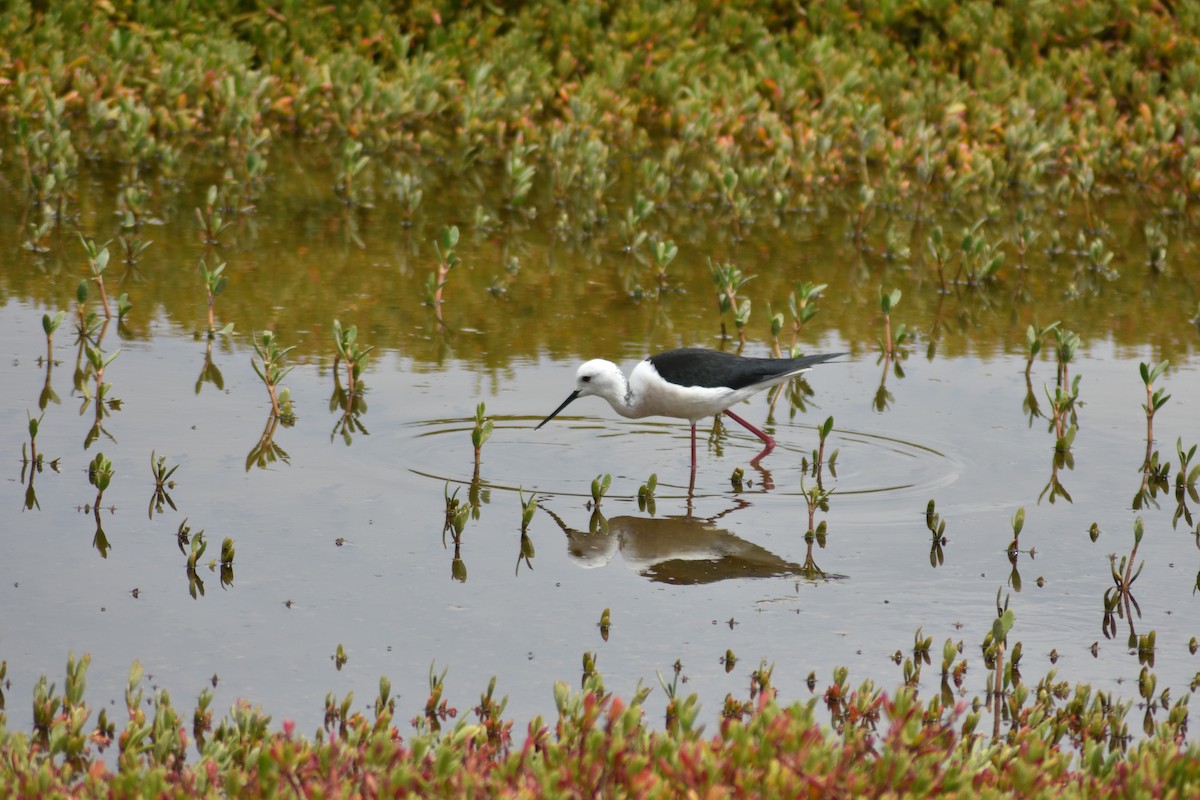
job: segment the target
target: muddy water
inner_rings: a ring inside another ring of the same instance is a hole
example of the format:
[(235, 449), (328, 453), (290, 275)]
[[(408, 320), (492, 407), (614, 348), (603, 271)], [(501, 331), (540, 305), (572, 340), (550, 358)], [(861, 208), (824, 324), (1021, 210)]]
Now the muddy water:
[[(1160, 384), (1173, 396), (1155, 420), (1155, 449), (1176, 466), (1175, 441), (1199, 442), (1196, 242), (1187, 221), (1175, 220), (1166, 276), (1149, 273), (1141, 231), (1149, 210), (1108, 197), (1102, 239), (1115, 256), (1106, 275), (1072, 249), (1082, 222), (1039, 199), (1026, 200), (1044, 235), (1021, 269), (1011, 245), (998, 283), (942, 293), (923, 248), (933, 223), (955, 232), (975, 220), (970, 210), (939, 209), (932, 220), (879, 211), (859, 243), (837, 195), (781, 218), (765, 212), (736, 240), (720, 209), (660, 208), (645, 227), (681, 246), (661, 297), (644, 255), (625, 253), (615, 228), (628, 192), (614, 187), (608, 226), (584, 233), (551, 201), (530, 221), (495, 205), (488, 192), (443, 184), (408, 226), (380, 188), (374, 209), (346, 209), (332, 197), (328, 172), (287, 158), (255, 211), (223, 236), (230, 286), (216, 302), (217, 325), (234, 322), (236, 334), (207, 343), (194, 208), (205, 185), (162, 195), (144, 259), (132, 268), (115, 259), (107, 278), (134, 301), (128, 320), (103, 332), (102, 351), (122, 350), (103, 376), (118, 400), (91, 441), (96, 413), (73, 383), (79, 352), (70, 319), (54, 338), (54, 366), (45, 365), (42, 314), (72, 307), (85, 262), (73, 228), (104, 240), (115, 234), (111, 181), (101, 173), (82, 182), (78, 219), (54, 235), (47, 255), (23, 251), (22, 209), (6, 204), (0, 229), (7, 264), (0, 276), (0, 437), (9, 467), (0, 494), (0, 659), (7, 660), (9, 725), (28, 727), (28, 699), (39, 674), (59, 681), (68, 651), (92, 653), (89, 699), (119, 703), (132, 659), (182, 706), (215, 680), (217, 709), (243, 696), (314, 731), (328, 691), (368, 707), (382, 673), (391, 677), (403, 718), (423, 709), (430, 664), (449, 668), (448, 696), (464, 715), (494, 674), (516, 720), (553, 714), (552, 681), (579, 682), (582, 652), (591, 650), (611, 689), (629, 695), (640, 680), (655, 687), (650, 710), (664, 706), (655, 673), (669, 677), (676, 660), (713, 721), (727, 692), (743, 698), (760, 659), (772, 664), (782, 700), (807, 698), (810, 672), (820, 692), (838, 664), (888, 687), (902, 680), (893, 653), (909, 653), (918, 627), (935, 642), (920, 686), (937, 692), (941, 642), (962, 640), (969, 667), (964, 696), (982, 693), (986, 673), (979, 647), (994, 617), (997, 589), (1011, 596), (1027, 681), (1050, 670), (1133, 699), (1141, 666), (1127, 637), (1156, 631), (1158, 685), (1182, 694), (1200, 665), (1187, 646), (1197, 626), (1198, 539), (1171, 490), (1133, 510), (1147, 444), (1139, 361), (1172, 361)], [(757, 276), (742, 291), (754, 304), (744, 353), (770, 354), (769, 308), (784, 311), (796, 280), (828, 284), (817, 315), (797, 337), (803, 350), (851, 353), (808, 374), (803, 405), (759, 395), (737, 412), (774, 435), (780, 446), (755, 469), (758, 441), (739, 427), (702, 423), (698, 470), (690, 477), (687, 423), (663, 419), (621, 420), (598, 398), (582, 399), (540, 431), (533, 427), (569, 393), (578, 361), (604, 356), (630, 369), (645, 353), (680, 345), (725, 347), (707, 266), (710, 257)], [(1046, 413), (1056, 367), (1043, 353), (1025, 379), (1024, 328), (1057, 320), (1083, 338), (1070, 373), (1082, 376), (1073, 462), (1057, 469)], [(266, 449), (270, 402), (251, 366), (250, 332), (270, 327), (291, 351), (295, 426), (277, 426)], [(373, 347), (362, 405), (349, 425), (335, 394), (330, 326), (337, 318)], [(1136, 515), (1145, 517), (1144, 571), (1133, 589), (1141, 614), (1103, 628), (1111, 554), (1128, 554)], [(817, 425), (832, 415), (838, 468), (824, 472), (826, 536), (805, 542)], [(438, 229), (453, 222), (463, 230), (440, 321), (423, 302)], [(904, 291), (892, 320), (916, 334), (898, 366), (879, 361), (879, 284)], [(151, 452), (179, 465), (169, 507), (152, 515)], [(20, 450), (43, 396), (47, 400), (37, 444), (48, 465), (30, 481)], [(457, 553), (443, 530), (446, 495), (474, 505)], [(86, 465), (101, 451), (116, 471), (96, 513)], [(476, 471), (469, 430), (479, 401), (496, 425)], [(193, 581), (177, 532), (182, 522), (210, 542)], [(523, 557), (518, 490), (540, 498)], [(231, 581), (209, 566), (227, 536), (237, 544)], [(935, 548), (924, 513), (931, 498), (946, 525), (944, 545)], [(592, 479), (607, 472), (613, 483), (597, 514), (589, 506)], [(654, 513), (638, 508), (638, 487), (658, 475)], [(994, 242), (1009, 231), (1014, 205), (984, 228)], [(1012, 559), (1010, 517), (1023, 506), (1028, 518)], [(607, 607), (613, 623), (606, 641), (596, 625)], [(480, 204), (498, 224), (473, 226)], [(731, 648), (740, 660), (728, 674), (720, 659)], [(350, 658), (338, 671), (332, 657), (340, 643)], [(1068, 496), (1045, 490), (1054, 475)]]

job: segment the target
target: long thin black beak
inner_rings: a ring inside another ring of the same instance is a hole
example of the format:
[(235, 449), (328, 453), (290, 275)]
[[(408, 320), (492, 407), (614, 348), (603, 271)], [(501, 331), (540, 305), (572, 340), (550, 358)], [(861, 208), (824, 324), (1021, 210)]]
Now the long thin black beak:
[(570, 394), (562, 404), (557, 408), (537, 426), (536, 425), (535, 430), (539, 429), (556, 416), (569, 404), (580, 396), (580, 392), (577, 390)]

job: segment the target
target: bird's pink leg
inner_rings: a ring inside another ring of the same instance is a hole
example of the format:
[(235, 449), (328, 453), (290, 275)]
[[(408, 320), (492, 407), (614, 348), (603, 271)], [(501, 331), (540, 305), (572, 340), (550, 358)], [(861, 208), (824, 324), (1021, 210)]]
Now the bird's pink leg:
[(694, 478), (696, 468), (696, 422), (691, 422), (691, 471)]
[(750, 463), (755, 464), (767, 455), (771, 453), (776, 445), (775, 440), (767, 434), (740, 417), (727, 408), (724, 413), (750, 431), (764, 442), (765, 447)]

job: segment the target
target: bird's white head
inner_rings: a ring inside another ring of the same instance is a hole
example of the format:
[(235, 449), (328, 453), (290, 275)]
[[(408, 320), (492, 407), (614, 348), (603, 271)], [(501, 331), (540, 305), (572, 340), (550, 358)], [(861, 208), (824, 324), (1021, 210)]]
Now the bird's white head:
[(626, 391), (626, 381), (625, 377), (618, 367), (612, 362), (604, 359), (592, 359), (581, 365), (577, 371), (576, 378), (576, 392), (578, 396), (596, 395), (607, 399), (619, 398), (623, 397)]
[(622, 403), (627, 392), (627, 382), (625, 377), (614, 363), (603, 359), (594, 359), (586, 362), (578, 368), (576, 376), (576, 387), (566, 400), (536, 427), (540, 428), (556, 416), (568, 405), (579, 397), (593, 395), (602, 397), (615, 407)]

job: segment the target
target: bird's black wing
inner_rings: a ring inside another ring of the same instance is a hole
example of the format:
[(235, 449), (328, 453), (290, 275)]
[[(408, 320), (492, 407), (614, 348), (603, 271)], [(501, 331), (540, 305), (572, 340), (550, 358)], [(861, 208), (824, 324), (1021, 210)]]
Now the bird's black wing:
[(766, 382), (781, 375), (794, 372), (839, 356), (844, 353), (812, 355), (793, 359), (780, 359), (745, 357), (703, 348), (681, 348), (649, 356), (648, 359), (662, 378), (677, 385), (709, 388), (726, 387), (734, 390)]

